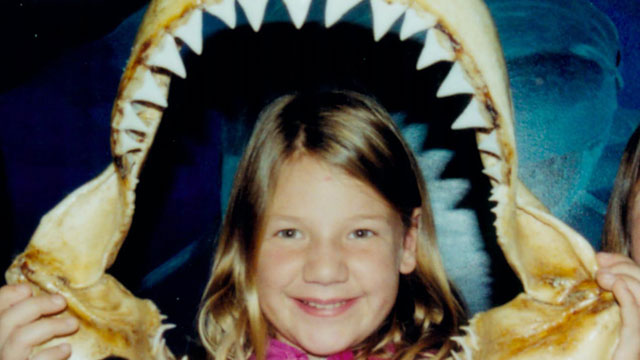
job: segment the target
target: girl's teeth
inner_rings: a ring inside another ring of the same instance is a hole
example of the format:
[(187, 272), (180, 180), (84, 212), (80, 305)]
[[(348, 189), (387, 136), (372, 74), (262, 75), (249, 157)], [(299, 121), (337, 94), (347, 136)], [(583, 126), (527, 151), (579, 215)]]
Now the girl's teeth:
[(324, 310), (337, 308), (346, 304), (346, 301), (341, 301), (336, 303), (328, 304), (320, 304), (312, 302), (307, 301), (303, 301), (304, 304), (318, 309), (322, 309)]

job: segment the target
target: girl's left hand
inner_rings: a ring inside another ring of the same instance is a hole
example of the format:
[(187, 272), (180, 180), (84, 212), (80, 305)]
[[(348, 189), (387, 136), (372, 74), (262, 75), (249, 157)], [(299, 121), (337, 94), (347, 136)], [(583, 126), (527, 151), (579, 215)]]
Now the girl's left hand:
[(606, 290), (612, 291), (621, 308), (622, 326), (620, 337), (620, 341), (616, 349), (612, 360), (619, 360), (640, 359), (640, 319), (640, 266), (628, 257), (619, 254), (603, 253), (597, 253), (597, 260), (600, 267), (596, 274), (596, 280), (601, 287)]

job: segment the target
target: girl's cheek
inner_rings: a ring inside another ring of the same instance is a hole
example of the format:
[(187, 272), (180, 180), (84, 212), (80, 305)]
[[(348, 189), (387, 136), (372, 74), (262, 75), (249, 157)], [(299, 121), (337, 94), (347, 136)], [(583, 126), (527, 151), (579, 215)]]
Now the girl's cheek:
[(261, 278), (270, 282), (281, 280), (285, 274), (290, 274), (294, 273), (295, 268), (303, 255), (291, 250), (280, 247), (264, 244), (263, 248), (260, 252), (258, 260), (258, 278)]

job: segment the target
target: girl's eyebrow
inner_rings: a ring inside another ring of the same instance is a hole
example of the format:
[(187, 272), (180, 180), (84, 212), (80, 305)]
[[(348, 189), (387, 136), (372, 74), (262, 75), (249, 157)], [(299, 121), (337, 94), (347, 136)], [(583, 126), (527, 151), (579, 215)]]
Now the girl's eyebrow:
[[(349, 216), (343, 219), (346, 221), (367, 221), (365, 220), (375, 221), (390, 222), (389, 217), (385, 215), (375, 214), (355, 214), (357, 215)], [(294, 222), (303, 221), (302, 217), (299, 217), (294, 215), (280, 214), (276, 213), (267, 214), (267, 216), (270, 220), (281, 221), (290, 221)]]
[(359, 214), (347, 218), (347, 219), (352, 220), (365, 220), (382, 221), (386, 222), (390, 221), (389, 216), (377, 214)]
[(282, 214), (274, 213), (267, 213), (266, 217), (273, 220), (286, 221), (301, 221), (301, 218), (297, 216), (291, 215)]

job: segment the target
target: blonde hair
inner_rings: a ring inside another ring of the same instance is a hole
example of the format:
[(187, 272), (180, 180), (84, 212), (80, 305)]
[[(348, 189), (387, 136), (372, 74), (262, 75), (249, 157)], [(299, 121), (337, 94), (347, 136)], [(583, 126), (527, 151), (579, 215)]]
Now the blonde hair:
[(634, 201), (640, 192), (640, 127), (638, 127), (629, 139), (624, 151), (609, 201), (603, 233), (603, 251), (620, 253), (629, 256), (632, 249), (631, 229), (632, 221), (632, 209)]
[(379, 329), (353, 350), (359, 360), (374, 356), (397, 359), (413, 359), (419, 356), (431, 356), (427, 351), (436, 352), (433, 358), (445, 358), (454, 346), (450, 338), (465, 320), (466, 315), (447, 279), (436, 243), (434, 224), (424, 179), (414, 157), (388, 113), (372, 99), (354, 92), (336, 91), (301, 95), (286, 95), (272, 102), (261, 114), (237, 171), (227, 211), (218, 240), (218, 246), (211, 277), (205, 291), (199, 317), (199, 330), (201, 339), (209, 354), (216, 359), (245, 359), (253, 354), (263, 360), (271, 329), (261, 314), (255, 281), (255, 272), (263, 216), (282, 164), (294, 155), (303, 153), (313, 156), (341, 169), (375, 189), (401, 216), (406, 227), (410, 227), (412, 211), (421, 208), (416, 270), (408, 275), (400, 275), (399, 290), (395, 305)]

